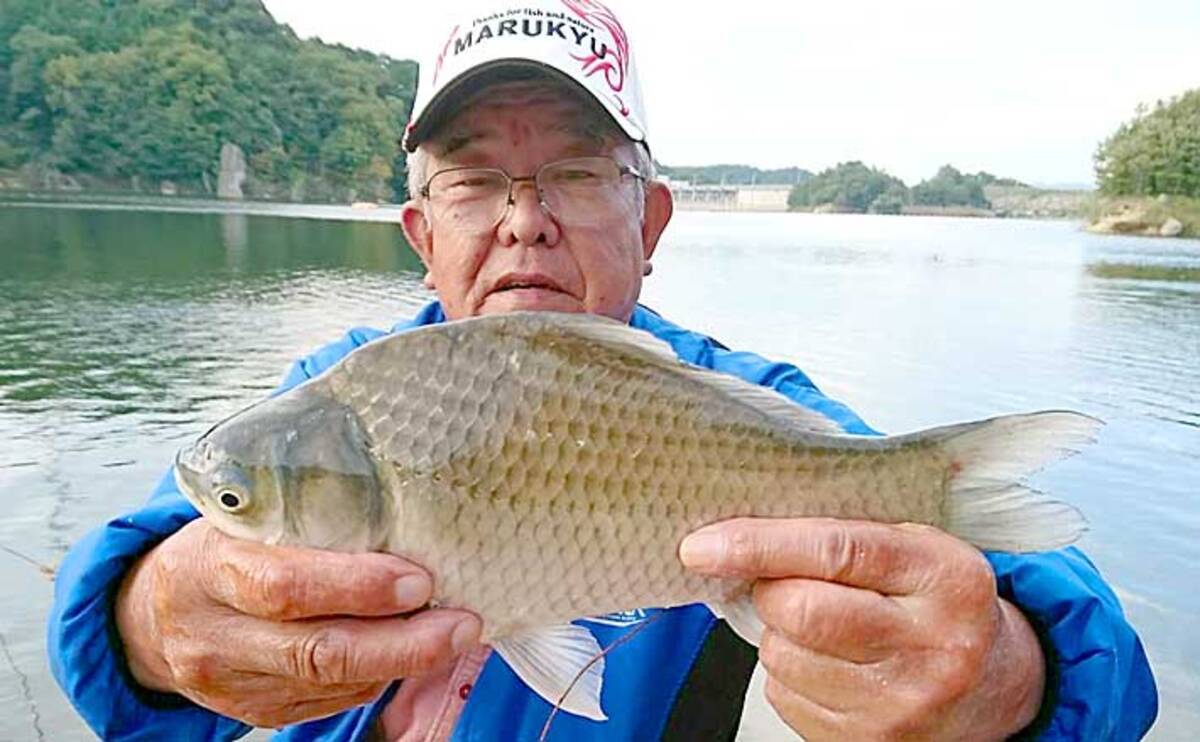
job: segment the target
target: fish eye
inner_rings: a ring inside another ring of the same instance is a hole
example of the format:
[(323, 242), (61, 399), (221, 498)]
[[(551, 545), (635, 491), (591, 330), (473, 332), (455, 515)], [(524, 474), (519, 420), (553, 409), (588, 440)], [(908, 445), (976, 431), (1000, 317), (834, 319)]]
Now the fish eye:
[(222, 509), (232, 514), (238, 513), (245, 509), (248, 503), (248, 499), (243, 494), (232, 489), (225, 488), (219, 491), (216, 498)]
[(227, 513), (236, 515), (248, 509), (252, 502), (250, 483), (240, 467), (232, 464), (225, 464), (215, 471), (209, 481), (214, 502)]

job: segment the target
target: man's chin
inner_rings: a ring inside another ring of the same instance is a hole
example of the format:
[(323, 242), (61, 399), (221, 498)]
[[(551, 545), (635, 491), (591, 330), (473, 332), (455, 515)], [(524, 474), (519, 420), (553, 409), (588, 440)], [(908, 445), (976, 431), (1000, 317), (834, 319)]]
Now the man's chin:
[(534, 288), (522, 288), (500, 291), (489, 294), (480, 308), (479, 314), (494, 314), (507, 312), (526, 311), (582, 312), (586, 309), (579, 300), (567, 294), (550, 289)]

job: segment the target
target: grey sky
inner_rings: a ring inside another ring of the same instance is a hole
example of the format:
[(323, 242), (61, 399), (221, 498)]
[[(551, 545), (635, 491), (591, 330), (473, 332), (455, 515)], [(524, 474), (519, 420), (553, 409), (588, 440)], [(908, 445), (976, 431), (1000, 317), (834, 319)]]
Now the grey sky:
[[(1008, 0), (1004, 2), (937, 0), (808, 2), (761, 0), (714, 3), (638, 0), (608, 0), (627, 28), (646, 99), (654, 153), (661, 162), (674, 165), (734, 162), (766, 167), (800, 166), (815, 170), (857, 158), (915, 183), (948, 162), (970, 172), (981, 169), (1041, 184), (1090, 183), (1095, 145), (1133, 114), (1135, 106), (1200, 86), (1200, 0)], [(265, 0), (270, 12), (301, 34), (405, 58), (420, 59), (447, 34), (447, 9), (460, 3), (362, 0)]]

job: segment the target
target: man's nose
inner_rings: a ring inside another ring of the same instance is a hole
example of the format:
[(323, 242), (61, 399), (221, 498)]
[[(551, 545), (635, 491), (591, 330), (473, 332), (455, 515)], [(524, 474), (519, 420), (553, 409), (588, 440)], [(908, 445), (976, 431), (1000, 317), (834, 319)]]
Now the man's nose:
[(498, 237), (502, 245), (509, 246), (516, 244), (544, 244), (551, 247), (558, 242), (561, 233), (557, 222), (542, 201), (535, 185), (532, 181), (516, 181), (512, 187), (512, 203), (508, 207), (504, 217), (498, 228)]

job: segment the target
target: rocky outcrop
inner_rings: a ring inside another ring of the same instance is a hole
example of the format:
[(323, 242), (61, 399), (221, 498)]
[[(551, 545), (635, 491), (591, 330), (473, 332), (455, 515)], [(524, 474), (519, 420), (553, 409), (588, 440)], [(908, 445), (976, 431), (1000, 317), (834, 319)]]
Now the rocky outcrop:
[(226, 142), (222, 147), (220, 155), (220, 166), (217, 190), (218, 198), (225, 199), (240, 200), (244, 199), (243, 186), (247, 178), (247, 162), (245, 154), (241, 148), (235, 144)]
[(998, 216), (1011, 218), (1034, 219), (1082, 219), (1086, 214), (1090, 201), (1094, 195), (1091, 191), (1079, 190), (1048, 190), (1025, 186), (989, 185), (984, 187), (984, 193)]
[(1108, 202), (1103, 205), (1098, 215), (1086, 229), (1090, 232), (1101, 234), (1130, 235), (1162, 237), (1183, 237), (1188, 230), (1188, 225), (1173, 212), (1186, 207), (1164, 198)]
[(1159, 236), (1162, 224), (1151, 218), (1145, 209), (1134, 206), (1120, 205), (1117, 212), (1105, 214), (1088, 226), (1087, 231), (1100, 234), (1114, 234)]
[(1168, 218), (1160, 228), (1159, 232), (1160, 236), (1167, 237), (1178, 237), (1183, 233), (1184, 229), (1182, 222), (1174, 218)]
[(31, 164), (26, 166), (23, 170), (27, 181), (34, 190), (76, 192), (80, 192), (84, 189), (79, 180), (52, 167), (38, 167)]

